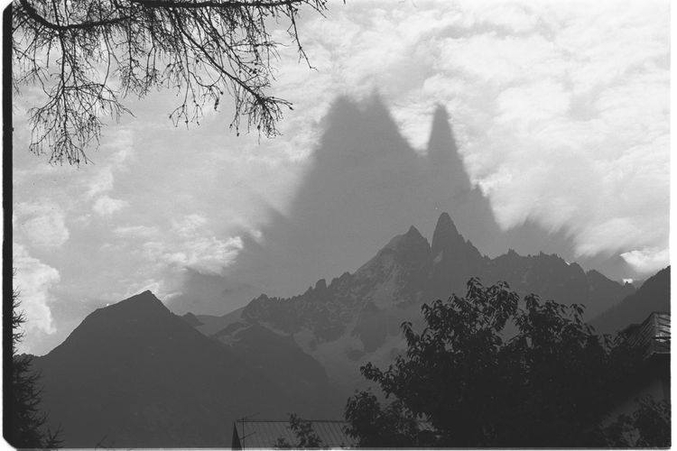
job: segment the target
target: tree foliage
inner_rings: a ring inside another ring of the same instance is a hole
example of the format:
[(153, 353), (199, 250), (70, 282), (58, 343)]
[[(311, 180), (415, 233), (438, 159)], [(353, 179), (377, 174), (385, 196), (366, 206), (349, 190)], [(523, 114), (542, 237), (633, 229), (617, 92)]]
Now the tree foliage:
[(639, 407), (631, 414), (621, 414), (610, 423), (602, 428), (605, 440), (608, 445), (615, 448), (644, 447), (669, 447), (671, 443), (671, 417), (670, 404), (666, 401), (657, 401), (651, 397), (646, 396), (639, 400)]
[(10, 415), (9, 423), (10, 427), (6, 433), (6, 437), (9, 443), (18, 448), (57, 448), (60, 444), (60, 429), (54, 432), (44, 428), (48, 416), (40, 410), (41, 392), (39, 385), (40, 375), (33, 370), (31, 364), (31, 356), (18, 354), (17, 347), (23, 337), (22, 326), (25, 322), (25, 317), (20, 308), (20, 302), (17, 292), (12, 292), (12, 316), (11, 320), (12, 334), (11, 381), (11, 393), (4, 393), (10, 398), (4, 415)]
[(47, 101), (29, 111), (33, 133), (29, 150), (37, 154), (50, 153), (50, 162), (76, 164), (88, 161), (85, 150), (98, 142), (105, 116), (117, 119), (122, 113), (130, 113), (121, 101), (130, 94), (140, 98), (157, 88), (174, 88), (180, 101), (168, 117), (176, 123), (199, 122), (205, 107), (217, 108), (223, 96), (229, 93), (234, 101), (234, 114), (230, 126), (239, 133), (242, 117), (246, 117), (247, 129), (254, 128), (267, 137), (278, 134), (276, 123), (291, 103), (268, 93), (275, 73), (271, 64), (281, 43), (275, 40), (275, 23), (285, 22), (289, 39), (297, 46), (300, 58), (307, 59), (297, 33), (297, 20), (300, 8), (305, 7), (323, 13), (328, 0), (15, 0), (12, 27), (13, 86), (16, 92), (26, 85), (39, 87)]
[(637, 354), (621, 342), (598, 336), (580, 319), (584, 308), (579, 305), (566, 306), (552, 301), (543, 302), (535, 295), (528, 295), (522, 300), (503, 283), (486, 288), (475, 277), (468, 282), (467, 296), (453, 296), (447, 301), (438, 300), (421, 308), (427, 327), (418, 333), (409, 322), (402, 324), (408, 350), (384, 371), (369, 363), (361, 369), (364, 377), (379, 384), (386, 397), (396, 399), (390, 407), (382, 409), (373, 395), (363, 392), (348, 400), (345, 417), (353, 425), (351, 433), (364, 445), (383, 446), (379, 440), (400, 435), (402, 440), (387, 446), (416, 446), (412, 441), (421, 431), (421, 421), (413, 431), (400, 422), (425, 419), (435, 432), (432, 445), (447, 447), (576, 447), (605, 446), (607, 442), (599, 427), (600, 422), (623, 394), (627, 382), (632, 379)]
[(346, 407), (346, 417), (351, 421), (346, 433), (360, 439), (359, 446), (370, 448), (383, 448), (402, 447), (413, 448), (431, 446), (435, 444), (435, 437), (432, 432), (421, 426), (420, 418), (404, 405), (402, 401), (396, 400), (383, 408), (376, 395), (369, 391), (363, 391), (348, 399)]
[(314, 430), (311, 421), (301, 419), (297, 414), (290, 414), (290, 420), (289, 418), (290, 427), (296, 438), (296, 442), (292, 444), (282, 437), (278, 438), (273, 445), (274, 448), (281, 449), (304, 449), (308, 448), (315, 449), (323, 448), (323, 442)]

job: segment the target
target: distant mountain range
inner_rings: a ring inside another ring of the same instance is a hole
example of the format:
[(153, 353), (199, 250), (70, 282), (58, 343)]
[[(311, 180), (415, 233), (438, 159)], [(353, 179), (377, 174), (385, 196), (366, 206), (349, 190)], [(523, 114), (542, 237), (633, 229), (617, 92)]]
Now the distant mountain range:
[(224, 276), (188, 271), (181, 289), (183, 294), (171, 302), (181, 312), (222, 313), (225, 306), (241, 306), (261, 293), (282, 297), (292, 297), (320, 278), (328, 279), (344, 271), (353, 272), (390, 239), (412, 225), (422, 231), (432, 230), (440, 213), (448, 212), (462, 235), (473, 243), (482, 254), (495, 257), (513, 249), (520, 254), (554, 253), (569, 261), (577, 261), (585, 270), (596, 269), (612, 279), (637, 278), (638, 274), (617, 254), (577, 257), (573, 234), (565, 228), (553, 232), (531, 219), (504, 232), (495, 218), (490, 199), (470, 178), (464, 154), (457, 144), (448, 112), (441, 105), (433, 113), (428, 145), (421, 151), (415, 150), (401, 134), (395, 121), (380, 98), (375, 95), (360, 103), (344, 97), (336, 99), (323, 121), (324, 130), (296, 190), (290, 197), (284, 215), (271, 205), (267, 210), (269, 218), (254, 235), (242, 229), (243, 248)]
[(592, 318), (606, 330), (643, 318), (651, 309), (669, 306), (668, 270), (662, 271), (636, 292), (632, 285), (615, 283), (596, 271), (587, 271), (554, 255), (522, 256), (513, 251), (492, 259), (484, 255), (459, 233), (449, 214), (440, 215), (430, 243), (415, 227), (393, 238), (371, 259), (352, 274), (347, 272), (328, 283), (322, 278), (301, 295), (283, 299), (260, 295), (244, 307), (223, 316), (187, 314), (181, 317), (172, 313), (149, 291), (91, 313), (62, 344), (45, 356), (35, 358), (35, 366), (43, 374), (43, 401), (52, 425), (62, 425), (66, 447), (227, 447), (234, 419), (256, 414), (261, 418), (285, 418), (290, 411), (311, 418), (340, 418), (346, 398), (353, 390), (366, 384), (358, 368), (368, 361), (384, 366), (405, 348), (399, 325), (406, 320), (421, 325), (421, 304), (456, 293), (464, 296), (467, 279), (478, 275), (486, 286), (504, 280), (520, 294), (535, 293), (562, 303), (585, 303), (587, 320)]
[[(430, 244), (414, 226), (407, 233), (395, 237), (370, 260), (354, 273), (346, 273), (328, 283), (323, 278), (301, 295), (285, 299), (261, 295), (237, 312), (237, 324), (257, 324), (283, 335), (292, 335), (305, 351), (317, 359), (327, 370), (331, 381), (348, 393), (363, 382), (358, 367), (368, 361), (385, 364), (404, 347), (399, 325), (404, 321), (418, 322), (421, 318), (420, 308), (423, 303), (439, 298), (447, 298), (453, 293), (464, 295), (469, 277), (478, 276), (486, 286), (504, 280), (520, 295), (532, 293), (567, 304), (577, 303), (586, 305), (584, 319), (588, 320), (602, 313), (636, 290), (631, 284), (619, 284), (593, 270), (586, 272), (576, 263), (568, 263), (556, 255), (519, 256), (514, 250), (493, 259), (482, 255), (474, 245), (460, 234), (450, 216), (444, 212), (439, 218)], [(233, 321), (227, 314), (221, 321)]]

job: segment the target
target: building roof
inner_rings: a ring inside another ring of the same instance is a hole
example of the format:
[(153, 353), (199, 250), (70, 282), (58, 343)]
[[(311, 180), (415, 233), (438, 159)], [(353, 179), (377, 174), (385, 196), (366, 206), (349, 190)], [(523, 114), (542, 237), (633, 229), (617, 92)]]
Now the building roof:
[(663, 312), (653, 312), (641, 324), (632, 326), (626, 329), (628, 333), (628, 341), (633, 346), (639, 347), (645, 350), (645, 357), (648, 358), (657, 355), (666, 354), (670, 354), (670, 314)]
[[(273, 448), (278, 439), (282, 438), (289, 444), (293, 446), (298, 440), (291, 428), (288, 420), (239, 420), (234, 423), (233, 440), (232, 448), (236, 449), (257, 448)], [(337, 448), (348, 447), (355, 447), (358, 443), (344, 431), (348, 423), (344, 421), (324, 420), (308, 420), (312, 425), (314, 431), (321, 441), (323, 447)]]

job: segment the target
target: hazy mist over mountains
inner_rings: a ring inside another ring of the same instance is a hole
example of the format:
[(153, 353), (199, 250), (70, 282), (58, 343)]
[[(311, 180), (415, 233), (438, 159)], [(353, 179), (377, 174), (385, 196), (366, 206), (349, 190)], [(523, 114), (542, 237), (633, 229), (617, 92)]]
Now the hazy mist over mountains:
[(442, 106), (438, 106), (431, 118), (432, 126), (426, 154), (417, 153), (404, 138), (380, 97), (375, 93), (362, 104), (342, 96), (335, 101), (325, 119), (325, 131), (286, 215), (271, 208), (270, 215), (273, 219), (260, 230), (260, 235), (244, 234), (242, 250), (224, 276), (187, 270), (181, 296), (172, 299), (172, 306), (178, 311), (226, 312), (241, 305), (261, 293), (277, 296), (290, 296), (302, 291), (318, 279), (333, 277), (347, 270), (354, 270), (393, 236), (412, 225), (425, 232), (433, 230), (435, 217), (444, 211), (449, 212), (460, 232), (476, 245), (481, 254), (494, 257), (513, 249), (520, 254), (555, 253), (570, 262), (575, 261), (587, 269), (596, 269), (615, 280), (636, 277), (637, 273), (618, 255), (576, 256), (574, 238), (564, 229), (550, 232), (533, 220), (503, 232), (495, 220), (489, 198), (471, 181), (453, 135), (453, 120)]
[(505, 280), (520, 295), (535, 293), (564, 304), (581, 303), (587, 306), (583, 318), (599, 325), (605, 332), (613, 332), (633, 321), (641, 321), (653, 308), (669, 311), (669, 269), (659, 273), (636, 292), (633, 285), (614, 282), (595, 270), (585, 271), (576, 263), (568, 263), (556, 255), (522, 256), (513, 251), (494, 258), (482, 255), (471, 241), (462, 236), (449, 214), (441, 213), (430, 242), (414, 226), (394, 237), (354, 273), (344, 272), (329, 282), (321, 279), (303, 293), (286, 299), (259, 295), (243, 308), (222, 316), (189, 314), (179, 317), (170, 311), (149, 291), (91, 313), (59, 347), (34, 362), (43, 375), (45, 391), (43, 402), (53, 426), (63, 425), (65, 446), (165, 447), (170, 446), (222, 446), (230, 441), (230, 429), (226, 426), (242, 416), (264, 411), (267, 417), (280, 417), (291, 411), (309, 417), (340, 418), (346, 398), (356, 389), (370, 386), (360, 375), (359, 368), (367, 362), (385, 366), (406, 349), (400, 326), (404, 320), (421, 327), (421, 304), (464, 292), (467, 279), (478, 276), (486, 285)]
[[(361, 380), (357, 368), (368, 361), (386, 364), (404, 345), (399, 325), (404, 321), (420, 322), (420, 305), (435, 299), (445, 299), (453, 293), (463, 295), (469, 277), (479, 277), (486, 286), (504, 280), (520, 295), (537, 293), (544, 299), (556, 299), (563, 304), (580, 303), (587, 307), (583, 319), (590, 320), (634, 292), (634, 287), (611, 281), (595, 270), (586, 272), (577, 264), (569, 264), (556, 255), (521, 256), (513, 251), (493, 259), (481, 255), (473, 243), (462, 236), (448, 214), (444, 213), (439, 217), (431, 243), (413, 226), (407, 232), (395, 237), (373, 257), (352, 274), (347, 272), (329, 282), (322, 279), (302, 294), (287, 299), (273, 298), (262, 294), (237, 313), (240, 322), (264, 325), (283, 334), (292, 334), (305, 350), (319, 360), (329, 373), (330, 380), (348, 391)], [(230, 321), (229, 314), (220, 321)]]
[(279, 214), (257, 235), (247, 235), (235, 263), (225, 277), (189, 271), (181, 295), (168, 301), (169, 309), (149, 290), (91, 313), (54, 351), (33, 360), (43, 375), (45, 391), (43, 402), (52, 426), (63, 425), (65, 446), (79, 447), (112, 446), (118, 447), (221, 446), (230, 442), (232, 421), (262, 411), (267, 418), (282, 418), (291, 411), (310, 418), (341, 418), (346, 399), (356, 390), (371, 386), (360, 374), (360, 367), (369, 362), (385, 367), (407, 349), (400, 325), (406, 321), (422, 327), (421, 305), (464, 293), (469, 279), (476, 276), (487, 286), (503, 280), (521, 296), (533, 293), (563, 304), (585, 304), (583, 319), (610, 333), (644, 318), (654, 309), (669, 310), (668, 269), (661, 272), (639, 289), (615, 279), (632, 274), (619, 255), (575, 262), (574, 243), (564, 229), (552, 235), (533, 221), (505, 232), (496, 223), (488, 198), (470, 180), (454, 138), (449, 114), (441, 106), (435, 110), (427, 154), (418, 154), (408, 145), (378, 95), (361, 105), (347, 98), (337, 99), (326, 119), (326, 131), (286, 215)]
[(140, 1), (49, 2), (18, 0), (5, 10), (12, 47), (5, 73), (17, 86), (7, 93), (12, 112), (6, 130), (5, 251), (6, 313), (5, 367), (3, 434), (18, 449), (50, 448), (59, 438), (64, 449), (313, 448), (419, 449), (424, 448), (668, 448), (673, 441), (671, 428), (670, 103), (670, 1), (394, 0)]

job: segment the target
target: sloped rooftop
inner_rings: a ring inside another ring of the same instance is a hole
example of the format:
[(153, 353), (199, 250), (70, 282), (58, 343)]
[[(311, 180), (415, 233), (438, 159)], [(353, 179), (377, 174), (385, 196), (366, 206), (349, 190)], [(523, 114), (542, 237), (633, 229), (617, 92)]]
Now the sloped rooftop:
[(639, 325), (633, 325), (626, 329), (629, 343), (633, 346), (641, 348), (645, 350), (645, 359), (655, 355), (666, 354), (670, 354), (670, 314), (662, 312), (654, 312)]
[[(232, 449), (273, 448), (280, 437), (293, 446), (297, 441), (297, 437), (291, 429), (289, 421), (285, 420), (238, 420), (234, 424)], [(355, 447), (357, 442), (344, 431), (348, 423), (344, 421), (324, 420), (309, 420), (312, 425), (314, 431), (321, 441), (323, 447), (336, 448), (345, 448)]]

